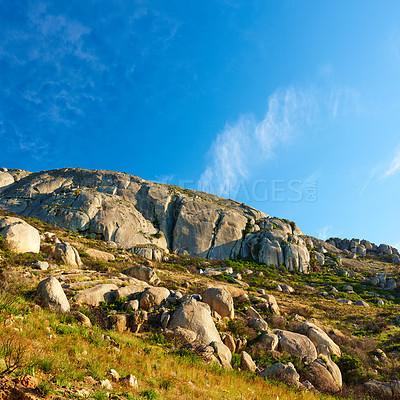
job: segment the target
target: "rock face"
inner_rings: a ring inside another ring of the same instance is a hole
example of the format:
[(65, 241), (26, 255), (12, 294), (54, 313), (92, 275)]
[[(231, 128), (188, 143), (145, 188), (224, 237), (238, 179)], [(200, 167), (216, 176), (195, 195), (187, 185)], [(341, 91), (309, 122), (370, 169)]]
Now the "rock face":
[(185, 304), (180, 308), (174, 312), (169, 323), (168, 328), (173, 330), (173, 329), (178, 327), (190, 330), (196, 333), (196, 340), (208, 346), (211, 342), (221, 342), (221, 339), (212, 319), (209, 308), (205, 303), (198, 302), (196, 303), (191, 303)]
[(59, 281), (55, 277), (50, 277), (40, 282), (37, 288), (37, 293), (43, 305), (55, 311), (65, 313), (70, 311), (70, 306), (67, 298), (63, 290)]
[(56, 259), (62, 262), (63, 264), (79, 268), (82, 264), (78, 251), (72, 246), (69, 243), (65, 242), (60, 242), (62, 243), (57, 243), (55, 249), (55, 255)]
[(6, 245), (9, 250), (18, 253), (27, 253), (25, 252), (39, 253), (40, 249), (40, 234), (35, 228), (20, 219), (12, 217), (6, 217), (1, 219), (0, 220), (0, 234), (5, 240)]
[(309, 255), (303, 234), (293, 222), (271, 217), (255, 209), (238, 202), (209, 194), (151, 182), (124, 173), (67, 168), (30, 174), (23, 171), (4, 171), (0, 180), (0, 208), (27, 216), (35, 217), (57, 226), (96, 236), (102, 240), (114, 242), (118, 246), (148, 258), (159, 259), (163, 251), (215, 259), (225, 259), (250, 256), (259, 261), (278, 266), (284, 264), (290, 270), (308, 272)]
[(203, 302), (208, 304), (212, 310), (217, 312), (222, 318), (227, 317), (233, 320), (234, 316), (234, 308), (233, 299), (231, 295), (229, 294), (227, 290), (218, 288), (208, 288), (203, 294), (202, 298)]

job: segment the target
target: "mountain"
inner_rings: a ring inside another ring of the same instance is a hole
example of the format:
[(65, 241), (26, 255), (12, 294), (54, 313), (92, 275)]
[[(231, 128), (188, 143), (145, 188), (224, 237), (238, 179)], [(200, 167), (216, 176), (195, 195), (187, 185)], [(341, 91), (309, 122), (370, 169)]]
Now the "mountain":
[(285, 265), (289, 271), (309, 272), (310, 255), (306, 245), (313, 247), (313, 242), (318, 241), (304, 235), (293, 221), (275, 218), (242, 203), (210, 194), (169, 185), (156, 183), (123, 173), (106, 171), (65, 168), (34, 173), (18, 170), (1, 170), (0, 175), (0, 208), (21, 215), (35, 217), (56, 226), (95, 236), (106, 241), (113, 241), (120, 247), (142, 254), (150, 254), (155, 259), (161, 256), (163, 252), (214, 259), (252, 258), (268, 265)]

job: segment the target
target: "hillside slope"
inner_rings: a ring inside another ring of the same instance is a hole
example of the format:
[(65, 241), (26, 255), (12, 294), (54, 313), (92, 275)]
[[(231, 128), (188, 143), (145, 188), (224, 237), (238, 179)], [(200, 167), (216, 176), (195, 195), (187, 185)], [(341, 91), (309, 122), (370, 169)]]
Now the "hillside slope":
[(30, 174), (24, 171), (0, 171), (0, 182), (5, 184), (0, 190), (0, 207), (17, 214), (36, 217), (53, 225), (77, 231), (84, 234), (92, 234), (106, 241), (112, 241), (122, 248), (131, 249), (140, 254), (150, 253), (153, 259), (159, 258), (163, 251), (183, 255), (187, 254), (212, 259), (232, 259), (249, 257), (269, 265), (284, 265), (292, 271), (308, 272), (310, 259), (306, 244), (310, 241), (292, 221), (271, 217), (253, 208), (241, 203), (209, 194), (151, 182), (123, 173), (106, 171), (67, 168)]

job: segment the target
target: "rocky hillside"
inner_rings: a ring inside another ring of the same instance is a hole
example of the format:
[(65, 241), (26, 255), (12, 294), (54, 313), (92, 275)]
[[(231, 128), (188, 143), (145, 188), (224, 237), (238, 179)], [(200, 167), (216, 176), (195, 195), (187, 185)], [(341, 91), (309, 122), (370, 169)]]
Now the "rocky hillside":
[(160, 259), (164, 252), (203, 257), (209, 259), (232, 259), (249, 257), (269, 265), (285, 265), (288, 270), (308, 272), (310, 259), (306, 244), (313, 244), (292, 221), (271, 217), (242, 203), (209, 194), (156, 183), (123, 173), (106, 171), (74, 169), (70, 168), (32, 173), (16, 170), (8, 171), (4, 169), (0, 174), (0, 208), (26, 216), (33, 216), (51, 224), (116, 243), (120, 247), (154, 259)]
[[(288, 265), (263, 262), (255, 255), (273, 245), (256, 243), (253, 258), (230, 260), (192, 257), (170, 248), (158, 216), (151, 223), (142, 216), (153, 233), (138, 232), (149, 242), (127, 246), (105, 237), (98, 228), (91, 232), (91, 221), (84, 231), (55, 228), (57, 211), (64, 223), (79, 210), (63, 200), (73, 191), (78, 199), (83, 191), (101, 199), (107, 206), (98, 208), (97, 214), (113, 212), (108, 205), (121, 202), (132, 215), (139, 212), (115, 194), (102, 196), (102, 191), (81, 187), (28, 196), (26, 191), (36, 176), (14, 171), (8, 175), (15, 181), (3, 187), (1, 197), (4, 207), (18, 207), (25, 201), (21, 214), (48, 209), (50, 215), (40, 214), (43, 220), (53, 221), (54, 226), (33, 217), (21, 217), (0, 209), (0, 387), (0, 399), (26, 398), (32, 400), (41, 395), (48, 398), (139, 399), (261, 399), (268, 395), (282, 400), (328, 398), (324, 393), (351, 399), (397, 399), (400, 395), (399, 382), (400, 306), (398, 266), (392, 262), (395, 249), (374, 245), (362, 256), (357, 249), (361, 242), (354, 240), (344, 249), (345, 240), (326, 243), (293, 231), (299, 229), (292, 223), (264, 216), (256, 220), (246, 219), (240, 242), (241, 249), (255, 238), (284, 233), (289, 241), (275, 239), (283, 255), (296, 244), (289, 242), (293, 237), (303, 241), (309, 259), (307, 269), (289, 270)], [(253, 210), (245, 206), (202, 193), (186, 192), (182, 196), (189, 201), (197, 196), (213, 208), (219, 206), (224, 219), (224, 203), (239, 215), (240, 209)], [(291, 235), (276, 224), (286, 224), (292, 228)], [(260, 229), (261, 219), (274, 225)], [(279, 381), (292, 388), (278, 386)]]

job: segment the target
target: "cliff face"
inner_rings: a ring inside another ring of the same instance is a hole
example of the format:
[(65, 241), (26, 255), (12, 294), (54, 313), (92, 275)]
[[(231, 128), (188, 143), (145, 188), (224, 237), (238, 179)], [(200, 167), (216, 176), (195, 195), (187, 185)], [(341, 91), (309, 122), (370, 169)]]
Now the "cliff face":
[(294, 222), (271, 217), (253, 208), (241, 203), (209, 194), (156, 183), (123, 173), (106, 171), (67, 168), (34, 173), (18, 170), (0, 170), (0, 208), (22, 215), (38, 218), (53, 225), (87, 234), (92, 234), (106, 241), (114, 241), (118, 246), (137, 252), (143, 252), (155, 258), (163, 251), (215, 259), (250, 257), (267, 264), (284, 265), (290, 270), (308, 272), (310, 256), (305, 243), (313, 243), (299, 229)]

